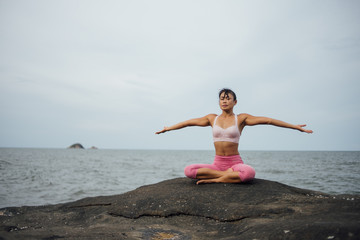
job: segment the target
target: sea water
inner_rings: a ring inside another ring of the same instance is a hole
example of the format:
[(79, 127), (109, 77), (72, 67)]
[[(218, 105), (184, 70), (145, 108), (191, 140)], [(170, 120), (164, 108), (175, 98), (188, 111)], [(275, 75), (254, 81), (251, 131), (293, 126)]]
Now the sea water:
[[(184, 176), (183, 170), (186, 165), (197, 163), (212, 163), (215, 151), (174, 150), (111, 150), (89, 149), (32, 149), (0, 148), (0, 208), (12, 206), (31, 206), (62, 203), (76, 200), (86, 197), (120, 194), (137, 188), (141, 186), (155, 183), (165, 180)], [(360, 152), (316, 151), (240, 151), (243, 162), (255, 168), (257, 178), (280, 182), (292, 186), (333, 194), (360, 194)]]

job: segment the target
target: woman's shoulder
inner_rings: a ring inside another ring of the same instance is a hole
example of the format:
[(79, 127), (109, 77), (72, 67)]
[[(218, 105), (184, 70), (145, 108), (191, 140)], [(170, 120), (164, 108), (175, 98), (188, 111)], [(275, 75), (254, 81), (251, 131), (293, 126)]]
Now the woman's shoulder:
[(211, 114), (206, 115), (207, 118), (212, 119), (216, 118), (218, 115), (216, 114), (211, 113)]
[(237, 114), (238, 119), (239, 117), (242, 118), (240, 117), (245, 117), (250, 116), (250, 114), (244, 113), (239, 113), (241, 114)]
[(238, 121), (239, 119), (241, 123), (242, 122), (246, 120), (246, 118), (247, 118), (252, 115), (248, 114), (249, 113), (241, 113), (237, 115)]
[(212, 114), (209, 114), (205, 116), (208, 120), (209, 121), (211, 126), (212, 126), (214, 121), (215, 121), (215, 119), (217, 116), (217, 114), (210, 113)]

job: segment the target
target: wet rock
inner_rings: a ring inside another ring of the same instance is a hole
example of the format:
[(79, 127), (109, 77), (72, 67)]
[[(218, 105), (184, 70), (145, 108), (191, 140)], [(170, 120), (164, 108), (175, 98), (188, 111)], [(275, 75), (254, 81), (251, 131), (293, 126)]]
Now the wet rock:
[(360, 239), (360, 195), (346, 195), (336, 196), (292, 187), (275, 182), (257, 179), (245, 184), (218, 184), (196, 185), (195, 181), (185, 178), (179, 178), (141, 187), (121, 195), (87, 198), (70, 203), (36, 207), (6, 208), (0, 210), (0, 236), (4, 239), (55, 239), (59, 238), (68, 239)]

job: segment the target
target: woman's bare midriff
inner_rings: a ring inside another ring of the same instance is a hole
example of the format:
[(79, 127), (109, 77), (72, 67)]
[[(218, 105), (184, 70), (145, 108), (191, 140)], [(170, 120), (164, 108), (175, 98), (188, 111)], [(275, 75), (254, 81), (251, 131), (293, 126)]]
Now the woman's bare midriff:
[(239, 155), (238, 149), (238, 145), (237, 143), (227, 142), (214, 142), (215, 150), (216, 155), (223, 156)]

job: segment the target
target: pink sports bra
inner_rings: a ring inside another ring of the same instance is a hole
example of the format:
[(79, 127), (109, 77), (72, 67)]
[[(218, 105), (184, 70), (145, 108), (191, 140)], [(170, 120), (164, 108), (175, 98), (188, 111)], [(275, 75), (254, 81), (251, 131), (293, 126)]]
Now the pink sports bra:
[(218, 116), (215, 118), (213, 126), (213, 138), (214, 142), (225, 141), (223, 142), (228, 142), (239, 143), (240, 133), (237, 123), (237, 117), (235, 114), (235, 125), (233, 125), (225, 129), (217, 125), (216, 124), (216, 123)]

